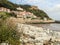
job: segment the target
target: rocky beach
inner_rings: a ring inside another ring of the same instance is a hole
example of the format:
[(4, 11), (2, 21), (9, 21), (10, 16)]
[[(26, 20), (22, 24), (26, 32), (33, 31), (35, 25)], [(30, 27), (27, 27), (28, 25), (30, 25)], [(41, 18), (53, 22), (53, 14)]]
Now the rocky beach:
[(60, 32), (57, 32), (49, 29), (45, 29), (42, 27), (33, 26), (25, 24), (22, 24), (18, 23), (18, 28), (17, 28), (20, 33), (20, 39), (21, 45), (60, 45)]
[(0, 45), (60, 45), (60, 1), (56, 0), (58, 1), (54, 0), (17, 0), (19, 1), (15, 0), (0, 0)]

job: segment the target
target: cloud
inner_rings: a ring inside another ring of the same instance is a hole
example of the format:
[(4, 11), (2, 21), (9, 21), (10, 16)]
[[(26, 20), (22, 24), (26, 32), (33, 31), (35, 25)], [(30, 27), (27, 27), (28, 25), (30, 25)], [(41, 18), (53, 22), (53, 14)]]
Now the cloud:
[(52, 7), (50, 9), (49, 7), (47, 13), (50, 14), (48, 15), (54, 19), (59, 20), (60, 20), (60, 4), (57, 4)]
[(54, 6), (49, 10), (52, 12), (60, 12), (60, 4), (58, 4)]
[(39, 3), (37, 4), (45, 2), (45, 0), (30, 0), (26, 2), (29, 3)]
[(16, 0), (16, 3), (20, 4), (18, 3), (29, 4), (33, 4), (43, 2), (46, 0), (17, 0), (19, 1)]
[(41, 2), (46, 0), (30, 0), (27, 2)]

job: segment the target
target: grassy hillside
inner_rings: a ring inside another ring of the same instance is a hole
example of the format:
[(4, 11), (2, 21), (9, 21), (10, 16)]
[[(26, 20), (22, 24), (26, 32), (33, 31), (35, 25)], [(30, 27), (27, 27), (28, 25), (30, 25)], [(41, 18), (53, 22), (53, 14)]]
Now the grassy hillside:
[(42, 10), (38, 9), (30, 9), (31, 7), (31, 5), (21, 5), (15, 4), (7, 0), (0, 0), (0, 7), (4, 7), (12, 10), (18, 10), (16, 8), (20, 6), (21, 7), (25, 10), (31, 12), (36, 15), (36, 16), (41, 18), (42, 20), (45, 16), (45, 18), (50, 19), (52, 18), (48, 18), (50, 17)]
[(32, 6), (28, 5), (20, 5), (20, 7), (21, 7), (27, 11), (34, 13), (37, 17), (41, 17), (42, 20), (44, 17), (48, 19), (51, 19), (49, 17), (44, 11), (37, 8), (38, 9), (31, 9)]
[(11, 2), (7, 0), (0, 0), (0, 7), (4, 7), (12, 10), (16, 10), (16, 8), (18, 5)]
[(1, 12), (0, 13), (0, 19), (4, 19), (5, 20), (7, 18), (11, 17), (15, 17), (17, 16), (13, 13)]

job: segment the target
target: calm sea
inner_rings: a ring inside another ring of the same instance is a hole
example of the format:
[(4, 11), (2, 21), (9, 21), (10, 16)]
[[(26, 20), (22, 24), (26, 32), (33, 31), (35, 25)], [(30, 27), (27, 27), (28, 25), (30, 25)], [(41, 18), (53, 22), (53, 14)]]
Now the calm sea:
[(60, 24), (58, 23), (53, 23), (51, 24), (29, 24), (31, 25), (39, 27), (43, 27), (44, 29), (48, 29), (58, 31), (60, 31)]

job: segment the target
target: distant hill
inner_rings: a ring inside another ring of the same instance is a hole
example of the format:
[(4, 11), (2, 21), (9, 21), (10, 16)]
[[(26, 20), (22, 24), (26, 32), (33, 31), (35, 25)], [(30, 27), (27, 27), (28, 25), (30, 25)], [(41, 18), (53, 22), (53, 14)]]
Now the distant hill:
[(21, 5), (15, 4), (7, 0), (0, 0), (0, 7), (4, 7), (12, 10), (18, 10), (16, 8), (20, 6), (22, 8), (25, 10), (30, 12), (36, 15), (36, 16), (41, 18), (42, 20), (45, 16), (45, 18), (50, 19), (52, 19), (42, 10), (38, 9), (38, 7), (37, 6), (25, 5)]
[(42, 20), (44, 17), (48, 19), (52, 19), (42, 10), (38, 9), (38, 7), (37, 6), (25, 5), (20, 5), (20, 7), (27, 11), (34, 13), (37, 17), (41, 17)]
[(60, 23), (60, 21), (56, 20), (55, 21), (56, 23)]

